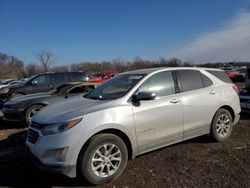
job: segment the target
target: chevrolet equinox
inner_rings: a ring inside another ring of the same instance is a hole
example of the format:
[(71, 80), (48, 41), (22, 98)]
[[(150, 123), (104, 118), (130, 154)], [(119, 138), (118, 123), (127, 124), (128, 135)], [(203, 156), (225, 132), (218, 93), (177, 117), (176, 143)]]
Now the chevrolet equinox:
[(98, 185), (111, 181), (120, 176), (125, 168), (128, 160), (144, 153), (195, 137), (207, 134), (215, 141), (225, 141), (230, 137), (234, 125), (239, 121), (240, 105), (236, 87), (223, 71), (215, 69), (197, 68), (151, 68), (126, 72), (119, 75), (93, 90), (90, 94), (58, 103), (45, 108), (33, 116), (28, 133), (27, 141), (28, 151), (39, 164), (39, 167), (71, 177), (81, 176), (91, 183)]

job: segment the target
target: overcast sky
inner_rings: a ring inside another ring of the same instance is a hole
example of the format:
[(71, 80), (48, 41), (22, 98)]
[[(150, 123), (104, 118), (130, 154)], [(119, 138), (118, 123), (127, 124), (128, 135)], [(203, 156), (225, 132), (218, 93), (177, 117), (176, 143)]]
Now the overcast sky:
[(190, 61), (195, 63), (200, 62), (202, 63), (207, 62), (230, 61), (250, 61), (250, 12), (244, 12), (236, 16), (231, 20), (227, 22), (222, 26), (216, 30), (212, 32), (203, 34), (195, 39), (195, 40), (188, 43), (178, 50), (170, 55), (175, 56), (187, 61)]

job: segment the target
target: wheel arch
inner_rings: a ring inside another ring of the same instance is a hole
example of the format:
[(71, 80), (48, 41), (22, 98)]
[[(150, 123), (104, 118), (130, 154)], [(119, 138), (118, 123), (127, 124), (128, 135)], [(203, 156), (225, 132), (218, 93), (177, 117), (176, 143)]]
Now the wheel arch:
[[(232, 117), (232, 118), (234, 122), (235, 117), (235, 113), (233, 109), (233, 108), (228, 105), (225, 105), (221, 106), (219, 109), (218, 107), (218, 111), (220, 109), (225, 109), (229, 111)], [(216, 112), (217, 112), (217, 111), (216, 110)]]
[(101, 130), (95, 133), (91, 136), (89, 138), (84, 144), (81, 149), (79, 154), (78, 157), (77, 162), (79, 159), (80, 155), (89, 144), (92, 137), (100, 134), (107, 133), (112, 134), (117, 136), (123, 140), (127, 148), (128, 152), (128, 158), (129, 160), (133, 158), (133, 147), (131, 141), (125, 132), (121, 130), (114, 128), (107, 128), (102, 130)]
[(45, 107), (49, 104), (41, 103), (32, 103), (28, 105), (25, 107), (25, 112), (31, 107), (36, 105), (40, 105)]

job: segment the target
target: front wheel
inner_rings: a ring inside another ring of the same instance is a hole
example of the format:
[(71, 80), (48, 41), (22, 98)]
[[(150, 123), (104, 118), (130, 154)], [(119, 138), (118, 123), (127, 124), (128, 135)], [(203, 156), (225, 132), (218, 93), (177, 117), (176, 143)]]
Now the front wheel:
[(219, 109), (216, 113), (214, 117), (212, 122), (210, 134), (211, 136), (214, 140), (219, 142), (227, 140), (230, 136), (232, 132), (233, 128), (233, 121), (232, 116), (228, 110), (224, 109)]
[(82, 150), (82, 154), (80, 154), (79, 159), (79, 169), (80, 173), (86, 180), (95, 185), (100, 185), (111, 181), (115, 179), (121, 175), (126, 166), (128, 158), (128, 154), (126, 145), (121, 138), (115, 135), (111, 134), (100, 134), (93, 137), (90, 141), (86, 149)]
[(25, 122), (28, 126), (31, 122), (32, 115), (33, 117), (37, 112), (38, 114), (38, 110), (39, 111), (43, 108), (45, 107), (42, 105), (34, 105), (30, 106), (26, 111), (25, 116)]

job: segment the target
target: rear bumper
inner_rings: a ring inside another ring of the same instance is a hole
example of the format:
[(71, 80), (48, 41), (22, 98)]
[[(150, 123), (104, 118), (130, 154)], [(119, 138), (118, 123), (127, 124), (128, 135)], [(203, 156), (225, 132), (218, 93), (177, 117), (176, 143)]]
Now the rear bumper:
[(240, 118), (240, 114), (236, 114), (234, 120), (233, 125), (235, 125), (239, 122)]

